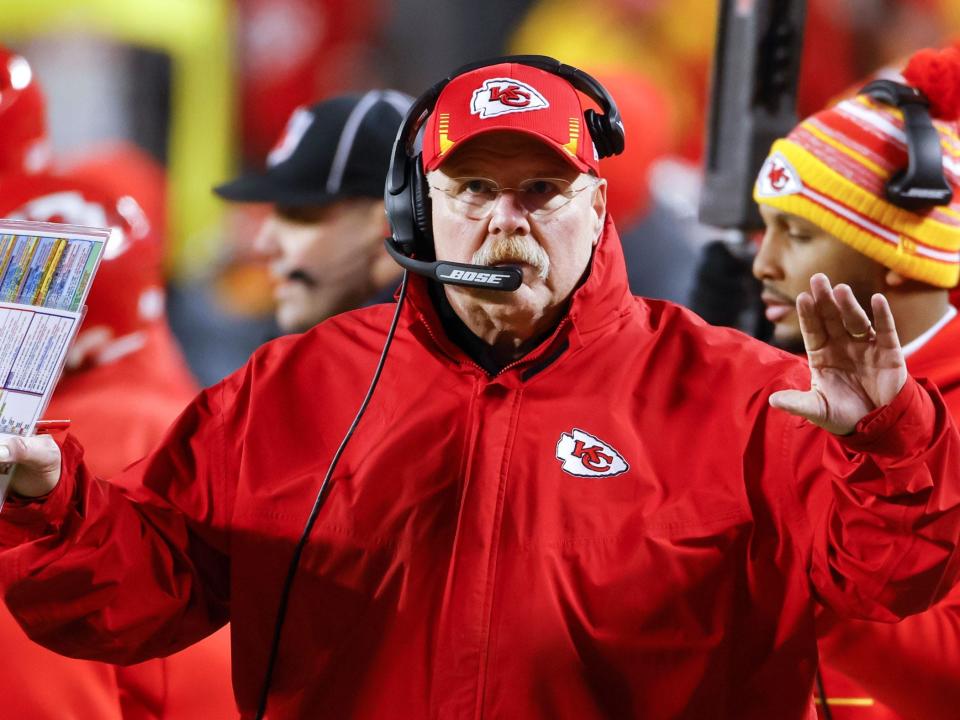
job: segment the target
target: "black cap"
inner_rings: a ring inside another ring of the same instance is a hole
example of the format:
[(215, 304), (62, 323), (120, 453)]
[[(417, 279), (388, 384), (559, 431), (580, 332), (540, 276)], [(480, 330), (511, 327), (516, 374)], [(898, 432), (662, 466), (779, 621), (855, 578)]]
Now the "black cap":
[(364, 94), (335, 97), (306, 108), (300, 107), (291, 115), (283, 134), (267, 157), (267, 168), (264, 172), (245, 175), (214, 188), (215, 193), (227, 200), (245, 202), (266, 202), (290, 207), (322, 205), (347, 197), (382, 198), (394, 139), (412, 98), (395, 90), (374, 90)]

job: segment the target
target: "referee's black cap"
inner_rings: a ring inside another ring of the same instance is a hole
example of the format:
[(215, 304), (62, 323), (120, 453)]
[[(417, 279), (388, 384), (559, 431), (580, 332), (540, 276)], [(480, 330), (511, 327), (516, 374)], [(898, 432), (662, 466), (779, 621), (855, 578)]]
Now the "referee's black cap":
[(224, 199), (240, 202), (264, 202), (288, 207), (321, 206), (348, 197), (382, 198), (394, 140), (402, 120), (414, 99), (396, 90), (373, 90), (365, 93), (339, 96), (293, 112), (281, 137), (268, 155), (266, 168), (263, 172), (247, 174), (215, 187), (214, 192)]

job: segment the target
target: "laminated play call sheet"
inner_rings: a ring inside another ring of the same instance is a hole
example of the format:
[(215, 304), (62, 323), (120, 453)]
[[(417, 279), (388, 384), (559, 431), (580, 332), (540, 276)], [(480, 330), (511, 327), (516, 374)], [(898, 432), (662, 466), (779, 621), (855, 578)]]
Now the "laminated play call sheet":
[[(49, 401), (64, 364), (68, 348), (80, 325), (88, 292), (110, 235), (110, 230), (48, 223), (40, 223), (0, 219), (0, 439), (12, 435), (31, 435)], [(10, 465), (0, 465), (0, 507), (13, 470)]]

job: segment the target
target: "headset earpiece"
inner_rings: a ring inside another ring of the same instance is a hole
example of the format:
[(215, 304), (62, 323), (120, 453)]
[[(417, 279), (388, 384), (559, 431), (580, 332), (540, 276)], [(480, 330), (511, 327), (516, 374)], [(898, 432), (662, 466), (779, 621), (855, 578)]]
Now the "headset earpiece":
[(586, 126), (595, 148), (599, 157), (606, 157), (610, 154), (607, 139), (604, 132), (602, 116), (590, 108), (584, 112), (584, 118)]
[(942, 150), (939, 135), (931, 119), (928, 100), (919, 90), (890, 80), (883, 79), (872, 82), (860, 90), (860, 94), (867, 95), (877, 101), (899, 108), (902, 112), (908, 153), (908, 164), (893, 175), (885, 185), (886, 198), (893, 204), (912, 211), (920, 211), (934, 206), (950, 204), (953, 196), (952, 190), (944, 175)]
[(602, 118), (605, 126), (606, 135), (610, 140), (609, 153), (603, 157), (621, 154), (625, 148), (625, 130), (622, 121), (618, 116), (606, 115)]
[(617, 118), (616, 124), (612, 123), (610, 115), (598, 113), (591, 109), (584, 111), (584, 118), (587, 128), (598, 154), (599, 158), (609, 157), (623, 152), (625, 141), (622, 124)]
[(410, 154), (422, 123), (448, 80), (443, 80), (435, 85), (412, 104), (402, 122), (394, 143), (384, 194), (385, 209), (392, 236), (386, 240), (400, 254), (407, 257), (422, 257), (433, 255), (430, 201), (423, 172), (420, 154)]
[[(408, 178), (397, 186), (401, 188), (395, 192), (391, 190), (391, 186), (388, 182), (384, 196), (385, 210), (390, 228), (391, 236), (388, 240), (401, 254), (409, 256), (415, 253), (416, 233), (416, 228), (410, 196), (409, 185), (410, 179)], [(405, 172), (410, 172), (405, 168)]]
[(411, 176), (409, 180), (413, 221), (415, 228), (415, 248), (417, 255), (420, 259), (432, 259), (433, 253), (432, 217), (431, 199), (429, 193), (429, 189), (423, 169), (421, 157), (419, 153), (411, 162)]

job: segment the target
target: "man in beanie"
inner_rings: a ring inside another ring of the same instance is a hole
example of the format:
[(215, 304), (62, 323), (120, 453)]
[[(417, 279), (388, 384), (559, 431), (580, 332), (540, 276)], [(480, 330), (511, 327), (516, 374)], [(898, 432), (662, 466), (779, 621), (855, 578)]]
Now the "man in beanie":
[(362, 94), (337, 97), (293, 112), (285, 130), (268, 157), (266, 171), (247, 175), (216, 187), (215, 192), (228, 201), (270, 203), (273, 210), (260, 229), (253, 247), (269, 261), (270, 273), (275, 283), (276, 321), (284, 332), (301, 332), (332, 315), (372, 302), (390, 302), (399, 280), (397, 268), (383, 249), (383, 239), (388, 234), (383, 205), (383, 191), (392, 142), (412, 98), (393, 90), (375, 90)]
[[(302, 335), (280, 338), (190, 405), (153, 453), (121, 475), (122, 489), (91, 476), (75, 439), (28, 438), (0, 443), (0, 459), (18, 463), (8, 504), (0, 514), (0, 578), (10, 608), (37, 640), (87, 656), (136, 658), (169, 652), (231, 619), (237, 701), (244, 718), (643, 718), (647, 720), (810, 720), (817, 653), (813, 620), (817, 599), (841, 615), (892, 621), (922, 609), (956, 580), (960, 511), (960, 439), (936, 391), (908, 377), (888, 306), (880, 295), (871, 297), (872, 322), (848, 289), (817, 275), (799, 301), (810, 364), (726, 329), (711, 328), (681, 307), (631, 296), (597, 161), (623, 144), (614, 104), (592, 84), (549, 59), (525, 58), (465, 68), (427, 92), (403, 126), (388, 187), (395, 258), (420, 274), (406, 278), (397, 306), (377, 305), (331, 318)], [(588, 115), (574, 81), (605, 107)], [(513, 291), (489, 289), (506, 280), (517, 283)]]
[[(892, 176), (909, 164), (902, 110), (861, 93), (803, 121), (785, 138), (775, 142), (754, 188), (767, 229), (752, 266), (755, 277), (762, 283), (767, 318), (774, 324), (774, 343), (797, 353), (804, 349), (794, 300), (815, 273), (825, 273), (835, 282), (848, 284), (859, 299), (881, 292), (888, 298), (911, 374), (935, 381), (955, 419), (960, 417), (960, 320), (947, 295), (960, 276), (960, 143), (956, 122), (960, 112), (960, 50), (918, 52), (895, 80), (923, 93), (939, 143), (943, 175), (953, 199), (912, 209), (896, 205), (885, 189)], [(854, 621), (837, 622), (826, 612), (820, 617), (826, 636), (821, 639), (822, 683), (831, 717), (837, 720), (956, 719), (960, 702), (960, 635), (960, 591), (957, 587), (947, 599), (929, 611), (892, 625)]]

